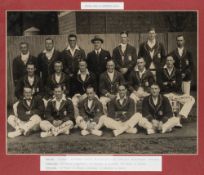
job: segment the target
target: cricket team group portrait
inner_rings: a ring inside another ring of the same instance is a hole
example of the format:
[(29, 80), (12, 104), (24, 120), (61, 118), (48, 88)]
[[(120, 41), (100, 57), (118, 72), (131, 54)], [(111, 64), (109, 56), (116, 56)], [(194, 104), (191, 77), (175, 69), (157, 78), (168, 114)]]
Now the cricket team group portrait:
[(177, 153), (196, 153), (197, 149), (197, 47), (197, 12), (82, 12), (74, 11), (52, 12), (28, 12), (8, 11), (7, 16), (7, 129), (7, 152), (13, 154), (36, 153), (154, 153), (172, 154)]

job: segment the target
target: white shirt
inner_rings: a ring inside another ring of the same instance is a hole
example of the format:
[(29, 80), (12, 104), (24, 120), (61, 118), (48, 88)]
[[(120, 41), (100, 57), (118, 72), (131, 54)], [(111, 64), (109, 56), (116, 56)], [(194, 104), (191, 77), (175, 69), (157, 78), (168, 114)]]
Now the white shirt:
[(116, 100), (119, 100), (119, 103), (122, 105), (124, 101), (127, 97), (126, 95), (124, 98), (120, 98), (119, 94), (117, 94)]
[(171, 69), (167, 68), (168, 74), (171, 75), (173, 70), (173, 66)]
[(54, 52), (54, 48), (50, 51), (45, 50), (43, 51), (48, 59), (49, 61), (51, 59)]
[(28, 81), (30, 85), (33, 85), (34, 81), (34, 76), (32, 77), (28, 76)]
[(76, 50), (80, 50), (79, 46), (77, 44), (73, 50), (69, 45), (66, 50), (69, 50), (70, 51), (72, 56), (74, 56)]
[(62, 98), (60, 101), (56, 100), (56, 106), (55, 106), (57, 110), (59, 110), (62, 100)]
[(110, 73), (111, 72), (107, 72), (108, 75), (112, 83), (113, 80), (114, 74), (114, 72)]
[(99, 55), (101, 51), (101, 47), (99, 50), (95, 50), (96, 55), (98, 53)]
[(121, 43), (120, 46), (121, 44), (121, 49), (123, 53), (125, 52), (127, 45), (128, 44), (125, 44)]
[(145, 67), (144, 69), (141, 73), (141, 70), (140, 72), (138, 68), (139, 75), (140, 79), (144, 73), (145, 73), (146, 69)]
[(91, 109), (93, 102), (93, 100), (89, 100), (88, 98), (88, 108)]
[(27, 63), (29, 56), (30, 53), (29, 52), (26, 54), (22, 54), (21, 52), (21, 58), (25, 65)]
[(88, 69), (86, 69), (86, 73), (84, 74), (83, 75), (79, 69), (78, 74), (79, 76), (80, 74), (80, 76), (83, 82), (84, 81), (85, 81), (87, 75), (89, 75), (89, 73)]
[(61, 78), (61, 73), (60, 75), (56, 74), (55, 75), (55, 79), (57, 83), (59, 83)]
[(147, 43), (150, 48), (153, 48), (154, 47), (156, 43), (156, 39), (155, 39), (152, 41), (148, 40)]
[(183, 56), (184, 47), (180, 48), (178, 46), (178, 52), (181, 58), (182, 54)]
[(152, 98), (153, 100), (154, 105), (156, 106), (158, 102), (158, 97), (156, 98)]

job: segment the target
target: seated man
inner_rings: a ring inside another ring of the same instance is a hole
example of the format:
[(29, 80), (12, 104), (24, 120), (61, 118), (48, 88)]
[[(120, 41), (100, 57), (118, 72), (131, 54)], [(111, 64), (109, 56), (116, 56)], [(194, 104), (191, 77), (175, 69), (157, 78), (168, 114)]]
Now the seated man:
[(142, 108), (142, 116), (149, 120), (149, 124), (152, 124), (152, 128), (153, 128), (152, 132), (149, 132), (149, 134), (152, 134), (156, 132), (157, 130), (161, 132), (161, 133), (170, 132), (174, 126), (178, 125), (179, 121), (179, 118), (173, 116), (173, 112), (169, 101), (168, 98), (160, 94), (160, 88), (158, 84), (155, 83), (151, 85), (151, 94), (143, 99)]
[(16, 107), (16, 115), (10, 115), (7, 120), (9, 124), (10, 125), (16, 130), (13, 132), (9, 132), (8, 135), (9, 138), (14, 138), (21, 135), (29, 135), (31, 131), (36, 131), (40, 129), (39, 125), (41, 120), (41, 116), (42, 118), (44, 114), (44, 105), (42, 100), (37, 96), (33, 96), (32, 93), (32, 89), (29, 87), (25, 86), (23, 89), (23, 98), (20, 99)]
[(124, 80), (123, 75), (119, 72), (115, 70), (115, 64), (113, 60), (108, 60), (107, 63), (106, 67), (107, 71), (101, 74), (99, 82), (99, 89), (101, 96), (100, 100), (103, 106), (104, 113), (107, 114), (107, 104), (108, 102), (116, 97), (117, 89), (119, 84), (124, 82)]
[[(182, 79), (180, 71), (175, 68), (174, 63), (175, 62), (173, 57), (172, 56), (168, 56), (166, 59), (166, 65), (162, 69), (157, 72), (157, 80), (161, 88), (161, 92), (165, 94), (165, 96), (169, 99), (173, 109), (173, 112), (180, 118), (187, 118), (195, 102), (195, 101), (194, 97), (191, 96), (186, 94), (182, 94), (181, 87)], [(181, 109), (180, 111), (180, 105), (183, 105)], [(183, 125), (179, 125), (180, 127)]]
[(53, 95), (53, 90), (56, 85), (58, 85), (62, 86), (64, 94), (67, 96), (68, 96), (69, 92), (69, 85), (70, 83), (68, 75), (63, 72), (62, 73), (63, 68), (63, 64), (62, 61), (55, 61), (54, 64), (54, 73), (48, 78), (47, 85), (47, 98), (52, 98), (54, 94)]
[(15, 94), (18, 99), (23, 97), (23, 90), (25, 86), (31, 87), (33, 95), (38, 95), (42, 97), (43, 97), (44, 94), (43, 85), (41, 78), (35, 74), (36, 68), (34, 63), (32, 62), (28, 62), (26, 66), (26, 68), (27, 74), (23, 77), (17, 82), (15, 90)]
[(128, 133), (133, 133), (133, 134), (137, 133), (137, 128), (134, 126), (137, 125), (137, 124), (142, 127), (148, 130), (147, 131), (147, 132), (151, 132), (152, 128), (152, 126), (145, 117), (144, 119), (140, 113), (135, 113), (135, 105), (134, 100), (127, 96), (127, 90), (125, 85), (121, 84), (118, 88), (118, 93), (117, 97), (111, 100), (108, 104), (108, 117), (104, 116), (102, 116), (99, 120), (98, 124), (95, 129), (99, 129), (103, 126), (113, 130), (114, 137), (115, 136), (117, 136), (125, 132)]
[(145, 62), (143, 57), (141, 57), (137, 59), (137, 65), (136, 65), (134, 70), (130, 73), (129, 80), (129, 90), (131, 93), (130, 98), (132, 98), (135, 102), (136, 104), (140, 99), (141, 101), (144, 97), (149, 95), (151, 83), (152, 85), (155, 81), (154, 76), (151, 71), (146, 69), (145, 66), (146, 63)]
[(97, 85), (97, 81), (95, 75), (93, 73), (89, 72), (87, 68), (87, 64), (85, 60), (80, 60), (79, 63), (79, 70), (77, 74), (73, 77), (71, 85), (71, 93), (73, 94), (72, 101), (74, 106), (75, 112), (75, 114), (76, 118), (79, 114), (78, 107), (78, 103), (87, 97), (86, 90), (86, 88), (90, 85), (96, 90)]
[(63, 87), (60, 85), (56, 85), (54, 88), (54, 98), (48, 102), (47, 109), (46, 107), (45, 114), (45, 120), (41, 121), (40, 126), (40, 127), (43, 132), (41, 132), (41, 137), (56, 136), (60, 134), (64, 134), (68, 135), (70, 131), (73, 127), (74, 115), (74, 109), (71, 100), (65, 98), (65, 96), (63, 96)]
[(85, 136), (86, 135), (90, 134), (90, 133), (94, 135), (101, 136), (103, 132), (95, 128), (99, 120), (103, 115), (103, 109), (102, 105), (98, 99), (98, 98), (95, 97), (95, 92), (93, 87), (89, 86), (86, 89), (86, 91), (87, 97), (79, 103), (79, 116), (77, 116), (76, 120), (76, 124), (82, 129), (81, 131), (81, 135)]

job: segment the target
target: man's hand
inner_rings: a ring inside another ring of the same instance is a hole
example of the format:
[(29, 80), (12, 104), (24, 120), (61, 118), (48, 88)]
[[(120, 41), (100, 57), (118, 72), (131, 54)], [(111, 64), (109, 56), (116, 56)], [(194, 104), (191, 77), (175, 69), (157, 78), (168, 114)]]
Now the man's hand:
[(124, 74), (128, 71), (128, 68), (121, 68), (120, 71), (123, 75)]
[(87, 129), (90, 130), (94, 130), (97, 124), (94, 122), (89, 122), (87, 125)]
[(62, 121), (60, 120), (54, 120), (53, 123), (54, 126), (56, 127), (62, 124)]
[(163, 85), (168, 85), (168, 82), (163, 82)]

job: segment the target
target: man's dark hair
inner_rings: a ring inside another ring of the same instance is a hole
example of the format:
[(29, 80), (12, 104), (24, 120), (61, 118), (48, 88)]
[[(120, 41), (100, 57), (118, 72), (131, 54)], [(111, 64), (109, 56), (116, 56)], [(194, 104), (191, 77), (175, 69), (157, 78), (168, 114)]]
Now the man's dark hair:
[(46, 38), (45, 41), (50, 40), (51, 40), (53, 44), (54, 42), (54, 40), (53, 39), (49, 37), (50, 38)]
[(68, 37), (69, 40), (72, 36), (73, 37), (77, 39), (77, 35), (75, 34), (69, 34)]

